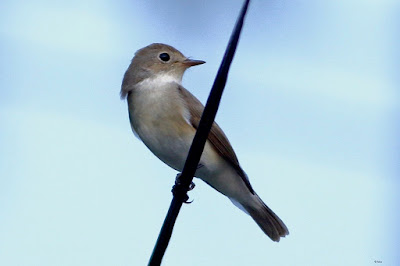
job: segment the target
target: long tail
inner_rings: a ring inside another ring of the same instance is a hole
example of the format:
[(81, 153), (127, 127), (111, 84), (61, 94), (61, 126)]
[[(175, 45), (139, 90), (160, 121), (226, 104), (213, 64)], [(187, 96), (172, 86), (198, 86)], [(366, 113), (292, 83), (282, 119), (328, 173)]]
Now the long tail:
[[(242, 203), (239, 203), (243, 208), (245, 212), (246, 212), (250, 215), (263, 231), (266, 234), (274, 241), (279, 242), (280, 238), (285, 236), (289, 234), (289, 232), (286, 226), (278, 216), (263, 202), (259, 196), (255, 194), (256, 195), (252, 195), (252, 199), (250, 203), (248, 201), (246, 204)], [(238, 204), (232, 200), (236, 206)]]

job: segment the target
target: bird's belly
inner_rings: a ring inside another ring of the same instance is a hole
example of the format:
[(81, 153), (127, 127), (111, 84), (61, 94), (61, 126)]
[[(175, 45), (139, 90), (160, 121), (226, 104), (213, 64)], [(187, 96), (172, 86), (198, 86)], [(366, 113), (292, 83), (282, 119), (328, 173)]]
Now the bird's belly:
[(140, 134), (140, 136), (145, 145), (161, 160), (168, 165), (176, 170), (181, 171), (183, 167), (188, 151), (190, 147), (191, 140), (194, 136), (183, 136), (179, 134), (170, 134), (174, 132), (170, 132), (167, 134), (163, 134), (163, 132), (156, 132), (152, 131), (144, 135)]
[[(191, 145), (195, 134), (196, 130), (183, 119), (178, 123), (169, 121), (169, 119), (157, 119), (152, 122), (142, 123), (132, 123), (136, 132), (145, 145), (162, 161), (177, 171), (182, 171)], [(199, 167), (196, 171), (195, 176), (201, 179), (223, 194), (229, 197), (236, 198), (244, 191), (248, 192), (248, 189), (232, 167), (220, 156), (211, 143), (207, 140), (199, 163)]]
[[(190, 116), (184, 105), (170, 99), (170, 95), (162, 95), (163, 101), (161, 101), (157, 98), (145, 97), (143, 93), (136, 95), (136, 98), (128, 97), (130, 119), (133, 130), (143, 142), (158, 158), (171, 167), (179, 171), (182, 171), (186, 158), (194, 137), (196, 130), (189, 122)], [(209, 141), (207, 141), (199, 163), (203, 166), (195, 173), (200, 178), (208, 173), (217, 171), (220, 165), (221, 159)]]
[[(157, 128), (150, 128), (138, 130), (139, 135), (144, 143), (158, 158), (171, 167), (178, 171), (182, 171), (184, 165), (196, 131), (193, 127), (188, 125), (183, 128), (176, 127), (170, 128), (168, 130), (160, 130), (160, 126)], [(211, 144), (207, 141), (199, 163), (199, 168), (196, 172), (196, 176), (202, 178), (202, 176), (208, 176), (214, 172), (218, 172), (221, 164), (221, 159)], [(161, 128), (165, 129), (166, 126)]]

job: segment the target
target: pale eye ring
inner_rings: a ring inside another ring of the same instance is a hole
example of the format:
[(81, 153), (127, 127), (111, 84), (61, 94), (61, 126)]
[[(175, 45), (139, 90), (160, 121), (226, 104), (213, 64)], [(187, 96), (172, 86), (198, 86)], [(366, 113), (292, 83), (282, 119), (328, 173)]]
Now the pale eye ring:
[(167, 53), (161, 53), (159, 56), (160, 59), (164, 62), (168, 62), (170, 59), (170, 55)]

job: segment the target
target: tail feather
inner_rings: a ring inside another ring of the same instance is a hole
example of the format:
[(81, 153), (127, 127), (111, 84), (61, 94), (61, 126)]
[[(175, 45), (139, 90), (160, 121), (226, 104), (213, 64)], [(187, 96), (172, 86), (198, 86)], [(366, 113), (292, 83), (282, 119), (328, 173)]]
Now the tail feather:
[(253, 195), (254, 201), (250, 204), (241, 204), (246, 211), (266, 234), (274, 241), (279, 242), (280, 238), (285, 236), (289, 234), (289, 232), (286, 226), (282, 221), (257, 195)]

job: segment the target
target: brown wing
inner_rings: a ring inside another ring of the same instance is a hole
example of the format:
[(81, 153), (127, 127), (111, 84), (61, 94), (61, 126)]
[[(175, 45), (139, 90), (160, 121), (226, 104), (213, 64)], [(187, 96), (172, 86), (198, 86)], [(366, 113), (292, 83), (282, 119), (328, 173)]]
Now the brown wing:
[[(224, 133), (217, 123), (214, 122), (211, 129), (209, 134), (208, 139), (214, 147), (219, 154), (232, 166), (241, 177), (248, 188), (254, 195), (254, 191), (249, 181), (247, 176), (240, 166), (236, 155), (229, 141)], [(190, 121), (192, 123), (193, 127), (197, 129), (204, 109), (204, 107), (200, 101), (187, 90), (181, 86), (179, 86), (180, 93), (187, 104), (191, 116)]]

